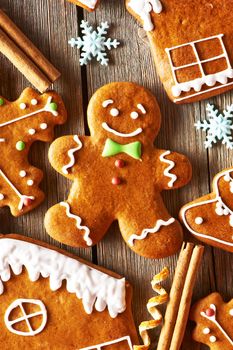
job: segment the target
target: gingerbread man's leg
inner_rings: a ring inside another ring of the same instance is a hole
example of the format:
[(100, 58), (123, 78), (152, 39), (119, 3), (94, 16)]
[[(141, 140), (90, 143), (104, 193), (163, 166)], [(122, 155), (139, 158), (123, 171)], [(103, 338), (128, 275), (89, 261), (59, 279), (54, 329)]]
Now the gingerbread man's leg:
[(94, 245), (99, 241), (100, 241), (107, 231), (113, 220), (112, 216), (106, 212), (106, 208), (109, 206), (104, 206), (99, 199), (89, 193), (85, 195), (78, 192), (78, 189), (74, 189), (75, 183), (70, 194), (75, 193), (75, 196), (70, 195), (67, 201), (62, 202), (50, 208), (46, 214), (45, 219), (45, 226), (49, 235), (55, 239), (65, 244), (76, 247), (89, 247)]
[(175, 254), (179, 249), (182, 243), (183, 237), (182, 228), (178, 221), (171, 217), (167, 211), (160, 195), (157, 195), (153, 202), (147, 203), (138, 203), (133, 207), (129, 207), (127, 206), (125, 210), (118, 219), (121, 232), (124, 239), (131, 249), (140, 255), (150, 258), (161, 258)]

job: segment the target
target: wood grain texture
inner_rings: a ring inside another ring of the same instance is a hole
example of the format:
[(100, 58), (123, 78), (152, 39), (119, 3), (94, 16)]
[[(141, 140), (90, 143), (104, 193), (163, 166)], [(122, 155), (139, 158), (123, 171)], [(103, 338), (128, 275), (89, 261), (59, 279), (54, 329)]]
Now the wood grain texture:
[[(64, 0), (1, 0), (1, 7), (29, 37), (63, 75), (54, 85), (54, 89), (62, 95), (68, 110), (69, 119), (67, 124), (56, 129), (56, 136), (88, 133), (86, 118), (86, 110), (88, 99), (97, 88), (111, 81), (133, 81), (139, 83), (152, 90), (159, 102), (163, 118), (161, 131), (155, 143), (159, 147), (183, 153), (189, 157), (193, 165), (193, 178), (190, 184), (182, 189), (164, 193), (164, 199), (171, 214), (177, 216), (180, 207), (187, 202), (210, 191), (213, 176), (226, 167), (232, 166), (232, 151), (227, 151), (224, 146), (219, 145), (208, 151), (204, 150), (203, 143), (206, 134), (195, 130), (194, 122), (206, 117), (206, 101), (178, 107), (169, 101), (156, 74), (149, 47), (138, 35), (138, 23), (125, 11), (124, 0), (102, 0), (96, 12), (88, 13)], [(171, 276), (165, 285), (169, 290), (176, 265), (177, 256), (155, 261), (143, 259), (127, 248), (121, 237), (117, 223), (113, 224), (104, 240), (92, 249), (71, 249), (50, 239), (43, 228), (43, 217), (48, 208), (66, 197), (71, 184), (51, 168), (47, 158), (48, 144), (37, 143), (33, 147), (30, 157), (32, 164), (37, 164), (45, 173), (41, 187), (48, 194), (45, 202), (31, 213), (17, 219), (10, 216), (8, 208), (0, 211), (1, 233), (21, 233), (59, 246), (126, 276), (134, 287), (133, 309), (136, 323), (149, 318), (146, 308), (146, 302), (153, 294), (150, 284), (151, 278), (165, 266), (169, 267)], [(110, 36), (121, 40), (121, 47), (109, 53), (111, 63), (106, 68), (95, 62), (82, 69), (79, 64), (79, 54), (77, 49), (72, 49), (67, 43), (70, 38), (79, 34), (79, 23), (83, 17), (94, 25), (107, 20), (111, 25)], [(233, 274), (233, 258), (231, 254), (207, 246), (203, 262), (194, 291), (194, 301), (216, 290), (227, 300), (232, 296)], [(29, 83), (25, 79), (5, 58), (0, 56), (0, 71), (1, 77), (0, 94), (9, 99), (15, 99)], [(210, 100), (222, 109), (233, 100), (233, 93), (229, 93)], [(182, 349), (187, 350), (206, 349), (191, 341), (189, 327), (188, 327)], [(152, 332), (155, 343), (159, 332)], [(185, 238), (194, 241), (187, 232)]]

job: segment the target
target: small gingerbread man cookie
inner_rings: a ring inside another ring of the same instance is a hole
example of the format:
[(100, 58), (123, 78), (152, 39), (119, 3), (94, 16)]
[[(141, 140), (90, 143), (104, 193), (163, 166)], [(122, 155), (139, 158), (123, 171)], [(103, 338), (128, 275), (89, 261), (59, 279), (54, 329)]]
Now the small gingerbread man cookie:
[(78, 6), (80, 6), (87, 10), (91, 12), (95, 10), (99, 2), (99, 0), (67, 0), (77, 5)]
[(228, 169), (216, 175), (213, 181), (213, 192), (195, 200), (192, 202), (187, 204), (181, 209), (180, 214), (181, 219), (189, 231), (198, 239), (209, 244), (223, 249), (228, 251), (233, 252), (233, 173), (233, 169)]
[(228, 303), (224, 303), (221, 296), (217, 293), (212, 293), (212, 294), (203, 299), (199, 301), (192, 307), (190, 315), (190, 319), (196, 322), (196, 327), (193, 333), (193, 339), (198, 342), (208, 345), (211, 350), (233, 350), (233, 326), (232, 328), (233, 320), (233, 299)]
[(169, 215), (161, 196), (161, 191), (183, 187), (191, 178), (191, 167), (187, 158), (182, 155), (168, 151), (155, 149), (153, 142), (160, 129), (161, 116), (159, 107), (155, 98), (148, 90), (136, 84), (127, 82), (110, 83), (99, 89), (91, 99), (88, 109), (88, 120), (91, 136), (68, 136), (57, 139), (49, 149), (49, 159), (53, 167), (64, 176), (74, 182), (68, 200), (52, 207), (47, 213), (45, 219), (45, 225), (48, 233), (57, 240), (72, 246), (79, 246), (83, 247), (92, 246), (102, 239), (113, 221), (118, 220), (122, 236), (131, 249), (143, 256), (153, 258), (160, 258), (174, 254), (179, 248), (182, 242), (182, 230), (179, 223)]
[(28, 154), (31, 146), (34, 141), (42, 141), (47, 142), (53, 140), (53, 129), (56, 124), (63, 124), (66, 120), (66, 111), (64, 105), (60, 96), (54, 92), (49, 92), (41, 95), (31, 88), (27, 88), (16, 101), (10, 102), (0, 96), (0, 146), (1, 150), (0, 171), (0, 207), (9, 206), (13, 216), (18, 216), (31, 210), (40, 204), (45, 196), (38, 186), (42, 179), (42, 171), (29, 164), (28, 159)]

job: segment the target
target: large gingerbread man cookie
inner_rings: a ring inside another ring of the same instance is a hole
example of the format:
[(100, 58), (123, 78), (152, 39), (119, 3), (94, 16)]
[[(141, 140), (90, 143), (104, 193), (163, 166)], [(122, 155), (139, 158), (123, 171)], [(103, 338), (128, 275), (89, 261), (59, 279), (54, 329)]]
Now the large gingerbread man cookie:
[(228, 251), (233, 252), (233, 169), (227, 169), (216, 175), (213, 182), (213, 192), (195, 200), (192, 202), (187, 204), (181, 209), (180, 214), (181, 219), (189, 231), (198, 239), (209, 244), (223, 249)]
[(193, 333), (193, 339), (198, 342), (208, 345), (211, 350), (233, 350), (233, 299), (228, 303), (224, 303), (220, 294), (216, 293), (212, 293), (212, 294), (203, 299), (199, 301), (192, 307), (190, 315), (191, 320), (196, 321), (196, 327)]
[(109, 227), (114, 220), (118, 220), (122, 235), (127, 244), (137, 253), (146, 257), (159, 258), (174, 254), (179, 248), (182, 242), (182, 230), (179, 223), (169, 215), (161, 196), (161, 191), (181, 187), (189, 181), (191, 176), (191, 167), (187, 158), (182, 155), (168, 151), (155, 149), (153, 142), (160, 129), (161, 116), (159, 107), (155, 98), (149, 91), (138, 85), (127, 82), (120, 82), (107, 85), (99, 89), (91, 99), (88, 109), (88, 120), (91, 136), (68, 136), (57, 139), (51, 146), (49, 152), (49, 159), (53, 167), (64, 176), (74, 182), (68, 200), (57, 204), (48, 211), (45, 218), (45, 224), (48, 234), (60, 241), (69, 245), (85, 247), (94, 245), (103, 238)]
[(53, 129), (55, 125), (64, 123), (66, 120), (66, 111), (64, 105), (60, 96), (54, 92), (49, 92), (41, 95), (31, 88), (27, 88), (16, 101), (12, 102), (8, 101), (4, 98), (0, 96), (0, 146), (1, 150), (0, 167), (0, 207), (9, 206), (12, 214), (18, 216), (25, 213), (39, 205), (44, 198), (44, 194), (38, 187), (43, 175), (42, 171), (29, 164), (28, 159), (28, 154), (31, 146), (34, 141), (42, 141), (47, 142), (53, 140)]

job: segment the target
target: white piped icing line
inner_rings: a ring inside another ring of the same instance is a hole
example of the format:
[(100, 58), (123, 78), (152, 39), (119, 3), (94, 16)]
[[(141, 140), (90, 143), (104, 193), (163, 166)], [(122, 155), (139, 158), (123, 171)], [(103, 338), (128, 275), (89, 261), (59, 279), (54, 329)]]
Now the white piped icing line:
[(29, 278), (33, 283), (41, 277), (50, 279), (50, 290), (55, 291), (60, 289), (63, 281), (66, 281), (66, 288), (68, 292), (76, 294), (77, 298), (81, 299), (86, 313), (91, 314), (95, 305), (97, 311), (102, 312), (107, 307), (110, 315), (113, 319), (120, 313), (124, 312), (126, 308), (125, 287), (125, 278), (119, 279), (112, 277), (89, 266), (54, 250), (43, 247), (36, 244), (15, 239), (7, 238), (2, 238), (0, 241), (0, 294), (3, 294), (4, 290), (3, 282), (8, 281), (11, 277), (11, 269), (15, 275), (21, 275), (24, 266), (29, 274)]
[[(210, 91), (232, 84), (232, 82), (228, 84), (228, 79), (233, 79), (233, 70), (225, 46), (223, 42), (223, 38), (224, 34), (220, 34), (218, 35), (198, 40), (180, 45), (165, 49), (168, 55), (169, 62), (171, 67), (173, 79), (175, 84), (172, 88), (172, 92), (174, 97), (179, 97), (182, 92), (189, 92), (193, 88), (196, 94), (191, 95), (178, 99), (173, 100), (175, 101), (179, 101)], [(197, 43), (203, 42), (218, 39), (222, 48), (222, 55), (212, 57), (208, 59), (202, 60), (199, 57), (196, 47)], [(180, 48), (186, 47), (187, 46), (191, 46), (196, 59), (197, 60), (193, 62), (182, 66), (174, 66), (172, 61), (171, 52)], [(196, 79), (181, 83), (180, 84), (177, 80), (176, 72), (185, 68), (192, 67), (198, 66), (201, 76), (201, 77)], [(220, 59), (225, 59), (227, 65), (227, 69), (213, 74), (206, 75), (203, 68), (203, 64)], [(207, 85), (210, 89), (200, 92), (203, 85)], [(218, 83), (222, 84), (222, 86), (211, 88)]]
[(154, 29), (154, 25), (152, 21), (151, 14), (152, 10), (153, 11), (158, 14), (162, 12), (163, 9), (162, 4), (160, 0), (130, 0), (128, 4), (128, 5), (141, 19), (143, 23), (143, 26), (144, 30), (148, 31), (152, 31)]
[(60, 205), (66, 208), (66, 215), (70, 218), (74, 219), (76, 222), (76, 226), (79, 230), (83, 230), (85, 231), (84, 238), (85, 241), (88, 246), (92, 246), (93, 242), (91, 238), (89, 237), (90, 235), (90, 229), (86, 226), (81, 226), (82, 219), (77, 215), (72, 214), (71, 211), (69, 203), (65, 202), (61, 202)]
[(111, 345), (119, 343), (126, 341), (127, 341), (129, 347), (128, 348), (129, 350), (133, 350), (133, 346), (131, 341), (130, 336), (124, 336), (126, 337), (118, 338), (118, 339), (103, 343), (92, 346), (90, 346), (80, 349), (81, 350), (103, 350), (103, 348), (109, 345)]
[(18, 207), (19, 211), (20, 209), (21, 211), (24, 206), (24, 201), (27, 199), (33, 200), (36, 198), (33, 196), (29, 196), (21, 194), (15, 186), (9, 179), (1, 169), (0, 170), (0, 176), (4, 177), (3, 178), (8, 184), (16, 194), (19, 198), (20, 199)]
[(89, 8), (93, 10), (93, 8), (94, 10), (97, 3), (97, 0), (78, 0), (78, 1)]
[(166, 221), (162, 220), (161, 219), (157, 220), (156, 225), (155, 224), (154, 228), (148, 228), (144, 229), (140, 235), (136, 235), (136, 234), (131, 235), (128, 241), (129, 245), (132, 246), (134, 245), (134, 240), (142, 240), (146, 238), (149, 233), (157, 233), (163, 225), (164, 226), (168, 226), (175, 222), (175, 220), (174, 218), (170, 218), (170, 219)]
[(177, 179), (177, 177), (176, 175), (171, 173), (170, 171), (175, 167), (175, 163), (172, 161), (164, 158), (172, 153), (170, 152), (172, 151), (166, 151), (162, 154), (161, 154), (159, 158), (161, 162), (167, 163), (169, 166), (164, 170), (164, 174), (165, 176), (170, 178), (171, 179), (168, 184), (168, 187), (172, 188), (174, 184)]
[(143, 105), (141, 104), (137, 104), (137, 107), (145, 116), (146, 112), (146, 111)]
[[(227, 171), (223, 173), (219, 173), (214, 179), (213, 186), (213, 190), (216, 194), (216, 198), (200, 202), (185, 206), (181, 211), (181, 215), (183, 222), (189, 231), (194, 235), (198, 237), (205, 238), (225, 245), (233, 247), (233, 243), (223, 240), (219, 239), (215, 237), (200, 233), (197, 232), (191, 228), (187, 221), (186, 216), (186, 212), (190, 209), (203, 205), (207, 204), (216, 203), (216, 206), (215, 213), (220, 216), (224, 215), (229, 216), (229, 224), (232, 228), (233, 226), (233, 212), (223, 201), (220, 195), (218, 187), (218, 182), (222, 176), (225, 180), (230, 178), (232, 182), (233, 181), (229, 173), (233, 170), (227, 170)], [(229, 182), (228, 180), (226, 181)]]
[[(45, 306), (42, 301), (33, 299), (18, 299), (11, 303), (10, 305), (7, 309), (4, 316), (4, 321), (7, 328), (10, 332), (18, 335), (25, 336), (34, 336), (37, 334), (41, 333), (45, 327), (47, 323), (47, 311)], [(40, 309), (40, 311), (28, 314), (26, 312), (23, 306), (25, 304), (32, 304), (38, 306)], [(38, 316), (41, 317), (42, 315), (42, 321), (40, 325), (37, 329), (33, 329), (30, 323), (30, 319)], [(10, 320), (10, 315), (12, 311), (17, 308), (20, 308), (21, 312), (23, 316), (12, 320)], [(12, 326), (22, 322), (26, 322), (26, 323), (28, 330), (27, 332), (23, 331), (19, 331)]]
[(141, 132), (142, 134), (143, 129), (141, 128), (139, 128), (134, 131), (130, 133), (124, 134), (126, 133), (121, 133), (115, 130), (108, 126), (109, 125), (105, 122), (103, 122), (102, 125), (103, 129), (104, 129), (109, 132), (117, 136), (123, 137), (126, 138), (133, 137), (139, 135)]
[(74, 135), (73, 139), (77, 144), (78, 146), (75, 148), (73, 148), (68, 151), (68, 155), (70, 159), (70, 162), (66, 165), (62, 167), (62, 172), (67, 175), (68, 173), (68, 169), (72, 168), (73, 167), (75, 163), (75, 159), (74, 154), (76, 152), (82, 148), (82, 143), (79, 138), (78, 135)]
[(114, 103), (115, 102), (111, 99), (107, 99), (109, 100), (105, 100), (102, 104), (103, 107), (106, 108), (110, 105)]
[[(58, 116), (58, 112), (51, 109), (50, 104), (52, 101), (52, 96), (49, 96), (46, 103), (44, 107), (38, 110), (24, 115), (11, 120), (5, 122), (0, 124), (0, 128), (11, 124), (19, 121), (25, 119), (43, 112), (48, 112), (52, 114), (54, 116)], [(33, 129), (28, 129), (31, 130)]]
[[(211, 316), (206, 315), (206, 313), (202, 311), (200, 314), (218, 327), (218, 328), (224, 336), (229, 342), (233, 347), (233, 341), (222, 327), (219, 323), (216, 318), (217, 314), (216, 316), (217, 311), (216, 306), (213, 304), (211, 304), (210, 307), (214, 312), (214, 314), (215, 315)], [(211, 338), (210, 336), (210, 342), (215, 342), (217, 340), (216, 337), (212, 336)], [(211, 339), (212, 337), (212, 341)]]

